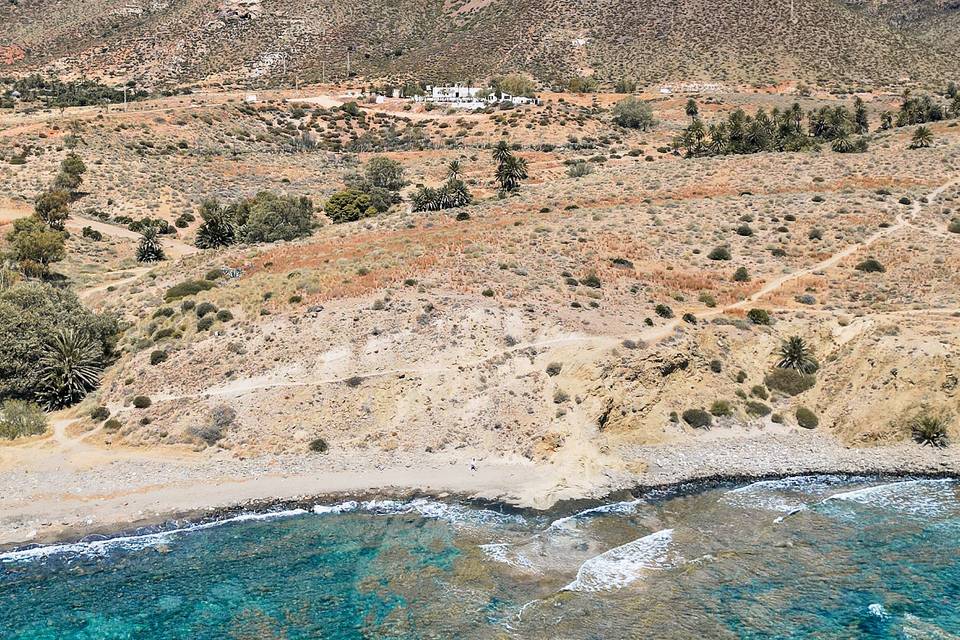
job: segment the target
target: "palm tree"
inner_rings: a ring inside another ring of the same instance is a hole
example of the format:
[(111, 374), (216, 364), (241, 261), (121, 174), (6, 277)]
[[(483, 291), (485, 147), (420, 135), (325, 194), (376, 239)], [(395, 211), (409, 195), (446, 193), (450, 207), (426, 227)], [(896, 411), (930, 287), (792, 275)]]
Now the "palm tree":
[(687, 128), (684, 135), (684, 144), (688, 149), (689, 155), (697, 155), (701, 152), (706, 135), (706, 129), (702, 121), (698, 118), (694, 118), (692, 123)]
[(852, 151), (854, 147), (853, 141), (851, 139), (849, 133), (844, 129), (842, 129), (836, 133), (831, 146), (833, 150), (838, 153), (848, 153)]
[(461, 163), (458, 159), (454, 159), (449, 162), (447, 166), (447, 176), (448, 180), (459, 180), (461, 175), (462, 167)]
[(42, 349), (38, 361), (38, 367), (40, 372), (37, 396), (47, 409), (52, 410), (60, 409), (76, 403), (99, 384), (102, 367), (98, 345), (90, 336), (71, 327), (62, 328)]
[(951, 114), (956, 118), (960, 118), (960, 92), (952, 98), (950, 109)]
[(925, 126), (920, 126), (913, 132), (911, 148), (922, 148), (929, 147), (933, 141), (933, 135), (930, 129)]
[(512, 156), (511, 148), (509, 144), (506, 140), (500, 140), (493, 148), (492, 156), (495, 162), (501, 164)]
[(159, 241), (157, 230), (154, 226), (148, 226), (142, 231), (139, 245), (136, 251), (136, 258), (138, 262), (156, 262), (166, 259), (162, 246)]
[(797, 336), (792, 336), (781, 345), (780, 352), (781, 359), (777, 363), (777, 368), (792, 369), (805, 374), (813, 373), (817, 369), (817, 364), (812, 351), (801, 337)]
[(518, 189), (521, 181), (528, 178), (527, 163), (525, 159), (510, 154), (506, 159), (499, 163), (496, 172), (495, 177), (504, 192), (510, 192)]
[(694, 120), (698, 117), (699, 113), (699, 109), (696, 101), (691, 97), (686, 104), (685, 108), (685, 112), (687, 116)]

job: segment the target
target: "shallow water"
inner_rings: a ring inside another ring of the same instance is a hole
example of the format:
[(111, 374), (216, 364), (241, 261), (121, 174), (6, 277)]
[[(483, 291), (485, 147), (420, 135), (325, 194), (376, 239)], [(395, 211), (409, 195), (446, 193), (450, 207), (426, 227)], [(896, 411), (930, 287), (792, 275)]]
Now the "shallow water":
[(225, 522), (183, 525), (176, 530), (0, 554), (0, 637), (22, 639), (219, 638), (573, 638), (953, 638), (960, 634), (960, 483), (953, 480), (888, 480), (815, 476), (716, 487), (694, 491), (654, 492), (634, 499), (552, 516), (508, 513), (432, 501), (351, 503), (241, 517)]

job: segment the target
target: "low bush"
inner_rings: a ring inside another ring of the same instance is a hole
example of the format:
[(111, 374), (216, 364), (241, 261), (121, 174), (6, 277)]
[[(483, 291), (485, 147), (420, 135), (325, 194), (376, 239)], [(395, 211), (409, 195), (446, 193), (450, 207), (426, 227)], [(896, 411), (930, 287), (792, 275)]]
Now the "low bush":
[(97, 422), (102, 422), (106, 420), (110, 416), (110, 412), (108, 408), (104, 406), (98, 406), (92, 410), (90, 414), (91, 419)]
[(756, 308), (751, 308), (747, 314), (747, 318), (753, 325), (771, 325), (771, 318), (769, 313), (767, 310)]
[(732, 259), (732, 256), (728, 248), (724, 246), (719, 246), (712, 249), (708, 255), (707, 254), (708, 259), (715, 261), (727, 261)]
[(709, 428), (712, 423), (712, 416), (708, 412), (701, 409), (688, 409), (683, 412), (682, 417), (687, 424), (694, 428)]
[(168, 359), (168, 355), (166, 351), (160, 350), (153, 350), (150, 355), (150, 365), (156, 365), (162, 363)]
[(761, 385), (754, 385), (751, 389), (751, 395), (758, 398), (762, 400), (768, 400), (769, 396), (767, 389)]
[(123, 424), (122, 422), (115, 418), (111, 418), (104, 423), (103, 427), (105, 431), (112, 433), (118, 431), (122, 428)]
[(216, 319), (221, 322), (227, 322), (232, 321), (234, 317), (230, 310), (225, 309), (220, 309), (216, 314)]
[(309, 443), (308, 447), (310, 451), (318, 453), (324, 453), (328, 451), (328, 445), (325, 439), (321, 438), (316, 438)]
[(753, 417), (762, 417), (771, 413), (771, 408), (767, 405), (761, 402), (755, 401), (748, 401), (745, 406), (747, 414)]
[(142, 409), (148, 408), (152, 405), (152, 401), (149, 397), (140, 395), (133, 398), (132, 403), (135, 408)]
[(552, 362), (546, 367), (546, 371), (547, 375), (552, 377), (557, 375), (561, 372), (562, 368), (562, 364), (557, 362)]
[(784, 394), (790, 396), (796, 396), (812, 388), (816, 382), (816, 376), (802, 373), (794, 369), (775, 368), (765, 376), (764, 382), (767, 388)]
[(880, 273), (885, 272), (885, 267), (877, 260), (873, 258), (869, 258), (856, 265), (856, 270), (867, 273)]
[(34, 403), (25, 400), (9, 399), (0, 404), (0, 438), (9, 439), (42, 434), (47, 430), (47, 419), (40, 407)]
[(216, 285), (209, 281), (205, 280), (189, 280), (177, 284), (169, 288), (166, 292), (164, 296), (165, 301), (169, 302), (186, 297), (195, 295), (200, 292), (214, 288)]
[(208, 315), (198, 319), (197, 324), (197, 331), (206, 331), (211, 328), (215, 321), (215, 316), (210, 316)]
[(217, 307), (213, 304), (209, 302), (203, 302), (196, 306), (195, 312), (198, 318), (202, 318), (207, 315), (213, 313), (217, 312)]
[(716, 417), (721, 417), (730, 416), (733, 412), (731, 404), (725, 400), (719, 400), (712, 402), (709, 413)]
[(667, 318), (668, 319), (674, 317), (674, 313), (672, 309), (668, 306), (664, 304), (657, 304), (654, 310), (657, 315), (663, 318)]
[(801, 406), (797, 408), (795, 415), (799, 426), (803, 428), (810, 429), (816, 428), (819, 424), (819, 420), (815, 413), (806, 407)]

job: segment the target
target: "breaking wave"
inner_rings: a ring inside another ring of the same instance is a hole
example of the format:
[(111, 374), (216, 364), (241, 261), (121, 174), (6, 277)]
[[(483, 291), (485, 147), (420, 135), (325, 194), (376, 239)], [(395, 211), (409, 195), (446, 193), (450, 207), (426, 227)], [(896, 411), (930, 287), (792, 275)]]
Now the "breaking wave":
[(920, 479), (894, 482), (848, 491), (832, 495), (823, 500), (821, 505), (839, 501), (856, 503), (876, 508), (891, 510), (911, 515), (928, 517), (944, 515), (957, 510), (958, 504), (956, 489), (956, 481), (951, 479)]
[(46, 545), (13, 551), (0, 554), (0, 563), (20, 562), (43, 559), (59, 555), (101, 556), (112, 550), (134, 551), (167, 543), (180, 535), (214, 528), (234, 523), (272, 520), (306, 514), (305, 509), (293, 509), (282, 511), (242, 514), (234, 517), (149, 533), (62, 544)]
[(622, 588), (641, 578), (644, 572), (650, 570), (663, 570), (676, 565), (677, 561), (670, 552), (670, 548), (673, 536), (673, 529), (664, 529), (607, 551), (584, 562), (579, 569), (575, 580), (563, 588), (562, 591), (596, 592)]
[(626, 514), (635, 513), (639, 505), (644, 504), (644, 500), (638, 499), (628, 500), (599, 506), (587, 509), (571, 515), (554, 520), (549, 526), (548, 530), (564, 528), (571, 528), (575, 526), (577, 521), (583, 518), (603, 514)]

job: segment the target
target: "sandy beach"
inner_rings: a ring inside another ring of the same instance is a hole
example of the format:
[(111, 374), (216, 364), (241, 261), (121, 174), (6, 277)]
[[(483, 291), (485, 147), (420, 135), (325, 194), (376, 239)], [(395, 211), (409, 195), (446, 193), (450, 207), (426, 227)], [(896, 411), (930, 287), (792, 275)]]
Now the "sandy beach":
[(454, 458), (440, 455), (363, 461), (359, 459), (337, 468), (328, 457), (270, 456), (241, 460), (223, 456), (212, 459), (182, 457), (178, 459), (142, 451), (114, 452), (113, 459), (100, 459), (88, 452), (69, 452), (55, 460), (30, 455), (13, 461), (8, 447), (0, 458), (0, 548), (78, 539), (89, 534), (108, 534), (182, 518), (195, 518), (226, 509), (263, 509), (274, 503), (308, 501), (323, 504), (357, 495), (387, 497), (421, 494), (490, 500), (527, 508), (548, 509), (568, 500), (601, 499), (614, 492), (717, 478), (749, 478), (817, 473), (907, 475), (960, 475), (960, 455), (955, 450), (903, 445), (865, 448), (842, 447), (829, 435), (797, 431), (715, 437), (710, 447), (699, 443), (637, 447), (634, 453), (647, 469), (639, 473), (613, 468), (591, 471), (561, 464), (535, 464), (514, 459), (485, 458), (473, 451)]

